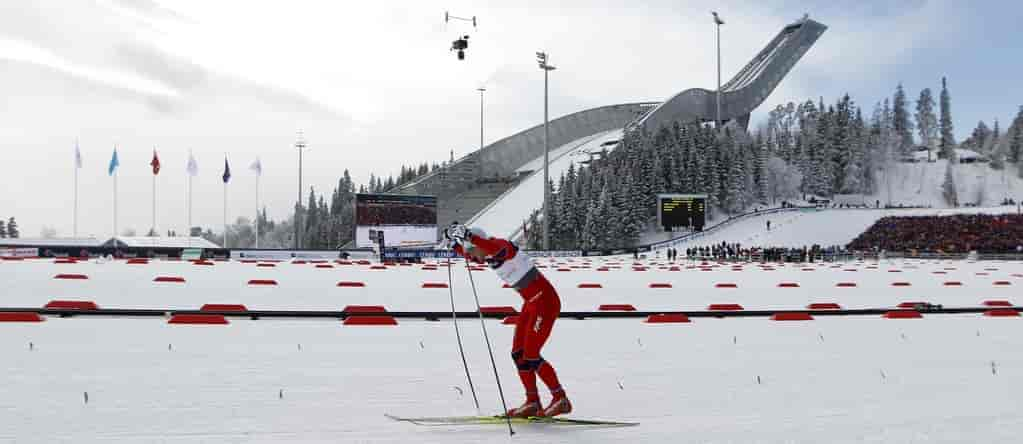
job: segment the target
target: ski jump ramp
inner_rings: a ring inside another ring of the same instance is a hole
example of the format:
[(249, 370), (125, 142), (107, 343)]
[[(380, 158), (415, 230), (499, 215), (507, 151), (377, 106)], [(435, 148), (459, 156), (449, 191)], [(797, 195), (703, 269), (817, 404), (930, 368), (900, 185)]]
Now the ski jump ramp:
[[(542, 158), (544, 149), (543, 124), (533, 127), (497, 141), (465, 156), (440, 169), (390, 191), (397, 193), (436, 195), (441, 208), (455, 204), (459, 195), (471, 190), (483, 181), (504, 180), (517, 182), (513, 187), (528, 186), (532, 174), (542, 168)], [(653, 132), (663, 125), (669, 126), (676, 122), (710, 122), (716, 119), (716, 91), (698, 88), (683, 91), (662, 102), (638, 102), (598, 107), (569, 114), (549, 121), (549, 146), (553, 150), (611, 131), (643, 130)], [(751, 112), (762, 104), (794, 66), (827, 29), (825, 25), (805, 17), (784, 27), (741, 71), (721, 87), (721, 119), (725, 122), (734, 122), (743, 128), (747, 128)], [(495, 214), (510, 220), (519, 228), (531, 211), (542, 204), (542, 184), (533, 205), (523, 205), (521, 195), (511, 199), (514, 203), (507, 208), (499, 202), (513, 193), (505, 193), (478, 213), (472, 220), (493, 220)], [(439, 226), (446, 226), (452, 220), (438, 220)]]

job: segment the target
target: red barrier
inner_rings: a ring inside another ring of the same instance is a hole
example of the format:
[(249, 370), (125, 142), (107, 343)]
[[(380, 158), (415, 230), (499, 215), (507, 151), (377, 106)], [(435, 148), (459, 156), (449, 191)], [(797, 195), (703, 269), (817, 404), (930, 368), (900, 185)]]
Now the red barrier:
[(775, 321), (802, 321), (813, 320), (813, 318), (810, 314), (801, 312), (780, 312), (772, 315), (771, 319)]
[(89, 279), (87, 275), (81, 274), (60, 274), (54, 275), (54, 279), (77, 280), (85, 280)]
[(194, 265), (209, 266), (213, 266), (214, 262), (209, 261), (205, 260), (196, 260), (191, 262)]
[(984, 306), (993, 307), (1012, 307), (1012, 303), (1006, 300), (985, 300), (983, 303)]
[(334, 268), (333, 265), (329, 264), (317, 264), (316, 263), (315, 268), (324, 269), (330, 269)]
[(915, 319), (924, 317), (917, 311), (889, 311), (883, 315), (884, 318), (891, 319)]
[(254, 279), (248, 281), (248, 285), (263, 285), (274, 286), (278, 285), (277, 281), (276, 280), (268, 279)]
[(46, 319), (34, 312), (0, 312), (0, 322), (41, 322)]
[(629, 304), (603, 304), (598, 307), (598, 311), (636, 311), (636, 309), (633, 305)]
[(687, 323), (691, 322), (688, 316), (684, 314), (654, 314), (649, 316), (645, 321), (645, 323)]
[(947, 281), (942, 284), (945, 286), (962, 286), (963, 284), (961, 282), (957, 281)]
[(228, 320), (222, 315), (206, 314), (175, 314), (169, 319), (168, 324), (180, 324), (203, 325), (225, 325), (229, 324)]
[(259, 267), (268, 268), (272, 268), (276, 267), (276, 264), (272, 263), (259, 263), (255, 266)]
[(717, 283), (714, 288), (738, 288), (736, 283)]
[(45, 305), (44, 308), (51, 309), (80, 310), (95, 310), (99, 309), (98, 305), (92, 301), (55, 300), (52, 300)]
[(54, 264), (77, 264), (77, 260), (73, 259), (65, 258), (58, 258), (53, 261)]
[(739, 311), (744, 309), (740, 304), (728, 303), (718, 303), (716, 304), (711, 304), (708, 306), (708, 310), (713, 311)]
[(783, 282), (776, 285), (780, 288), (796, 288), (800, 287), (798, 283), (790, 282)]
[(651, 283), (647, 286), (650, 288), (672, 288), (672, 284), (668, 283)]
[(387, 311), (385, 307), (380, 305), (348, 305), (344, 307), (343, 311), (347, 313), (386, 313)]
[(200, 311), (232, 312), (243, 312), (248, 311), (247, 306), (240, 304), (204, 304), (200, 309)]
[(130, 265), (145, 265), (149, 263), (149, 259), (139, 258), (132, 258), (134, 259), (129, 259), (126, 263)]
[(421, 285), (421, 288), (427, 289), (428, 288), (448, 288), (448, 284), (446, 283), (430, 282), (426, 282)]
[(808, 309), (813, 310), (839, 310), (843, 307), (836, 303), (812, 303), (807, 306)]
[(308, 263), (306, 260), (294, 260), (290, 262), (292, 263), (290, 264), (300, 265), (304, 265)]
[(584, 289), (596, 289), (603, 288), (601, 284), (597, 283), (582, 283), (578, 284), (577, 288)]
[(183, 277), (173, 276), (157, 276), (154, 280), (154, 282), (177, 283), (184, 283), (186, 282)]
[(484, 314), (497, 314), (514, 315), (518, 313), (514, 307), (510, 306), (480, 306), (480, 312)]
[(843, 288), (850, 288), (857, 287), (857, 283), (853, 282), (840, 282), (836, 284), (836, 287)]
[(374, 265), (369, 267), (370, 270), (385, 270), (388, 268), (384, 265)]
[(635, 271), (647, 271), (647, 268), (643, 267), (633, 267), (632, 270)]
[(609, 268), (607, 267), (600, 267), (595, 270), (599, 272), (604, 272), (609, 271)]
[(353, 317), (348, 317), (343, 321), (343, 325), (367, 326), (391, 326), (398, 325), (397, 320), (391, 316), (351, 316)]
[(366, 285), (362, 282), (345, 281), (341, 281), (336, 284), (337, 287), (365, 287)]
[(993, 317), (1019, 317), (1020, 314), (1017, 310), (1008, 308), (999, 309), (989, 310), (984, 312), (984, 316)]

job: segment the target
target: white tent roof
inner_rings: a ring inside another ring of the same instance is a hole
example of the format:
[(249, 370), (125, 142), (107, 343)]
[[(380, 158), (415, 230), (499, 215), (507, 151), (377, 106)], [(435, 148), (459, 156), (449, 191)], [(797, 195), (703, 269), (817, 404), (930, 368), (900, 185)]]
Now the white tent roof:
[(149, 237), (137, 236), (133, 237), (123, 236), (117, 236), (104, 243), (104, 245), (113, 246), (115, 241), (118, 247), (136, 247), (143, 248), (147, 247), (160, 248), (221, 248), (220, 246), (201, 237)]
[(88, 247), (100, 247), (104, 242), (96, 238), (4, 238), (0, 240), (0, 246), (19, 247), (65, 247), (69, 246)]

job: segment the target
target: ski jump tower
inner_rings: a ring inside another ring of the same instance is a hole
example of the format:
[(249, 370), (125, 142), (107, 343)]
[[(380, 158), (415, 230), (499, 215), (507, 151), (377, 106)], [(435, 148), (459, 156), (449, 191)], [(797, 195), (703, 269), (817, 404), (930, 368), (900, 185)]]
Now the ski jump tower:
[[(764, 101), (793, 67), (828, 28), (824, 25), (805, 17), (799, 21), (787, 26), (750, 62), (735, 76), (721, 87), (721, 117), (724, 122), (735, 120), (744, 130), (748, 125), (751, 112)], [(716, 91), (696, 88), (682, 91), (661, 104), (633, 124), (652, 131), (663, 125), (670, 126), (673, 122), (714, 121), (716, 113)]]
[[(434, 195), (438, 197), (438, 225), (445, 226), (454, 220), (467, 221), (532, 172), (522, 172), (522, 167), (543, 155), (543, 125), (540, 124), (492, 143), (424, 176), (389, 191), (393, 193)], [(604, 106), (576, 112), (549, 121), (550, 149), (607, 131), (618, 129), (655, 131), (662, 125), (670, 126), (675, 122), (713, 122), (716, 115), (716, 91), (698, 88), (684, 90), (663, 102), (637, 102)], [(786, 26), (737, 74), (721, 87), (721, 120), (746, 129), (751, 112), (762, 104), (794, 66), (828, 28), (824, 25), (805, 16), (798, 21)], [(523, 219), (529, 215), (509, 214), (512, 218)]]

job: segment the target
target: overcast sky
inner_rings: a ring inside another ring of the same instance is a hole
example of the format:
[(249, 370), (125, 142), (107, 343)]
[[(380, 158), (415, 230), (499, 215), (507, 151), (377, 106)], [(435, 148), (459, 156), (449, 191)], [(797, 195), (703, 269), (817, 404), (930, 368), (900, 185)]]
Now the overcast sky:
[[(533, 52), (544, 48), (558, 69), (551, 74), (551, 117), (602, 105), (664, 99), (688, 87), (714, 88), (714, 28), (708, 12), (715, 8), (727, 22), (722, 29), (723, 77), (729, 79), (782, 28), (807, 13), (830, 28), (754, 116), (754, 126), (771, 106), (823, 95), (828, 103), (847, 91), (868, 110), (902, 81), (913, 100), (923, 87), (939, 88), (942, 74), (949, 77), (957, 136), (964, 137), (979, 119), (1000, 119), (1004, 128), (1022, 102), (1017, 24), (1023, 23), (1023, 7), (1012, 1), (984, 2), (984, 11), (959, 1), (599, 1), (420, 1), (0, 0), (0, 217), (16, 216), (26, 237), (38, 236), (43, 225), (56, 228), (61, 236), (72, 235), (73, 147), (79, 142), (85, 166), (79, 171), (79, 235), (111, 236), (113, 228), (113, 185), (106, 169), (115, 145), (120, 153), (118, 230), (131, 227), (143, 234), (151, 226), (152, 174), (148, 165), (155, 147), (164, 166), (157, 179), (157, 229), (186, 230), (186, 163), (190, 149), (198, 161), (200, 174), (194, 180), (194, 224), (220, 230), (224, 199), (221, 178), (225, 154), (234, 173), (227, 194), (229, 219), (256, 212), (255, 175), (247, 168), (258, 156), (262, 161), (261, 202), (275, 219), (287, 217), (298, 194), (296, 136), (302, 130), (309, 145), (305, 158), (304, 183), (328, 194), (345, 168), (361, 183), (372, 173), (395, 174), (401, 163), (435, 162), (476, 149), (479, 132), (478, 86), (486, 85), (485, 138), (489, 143), (542, 121), (542, 74), (535, 65)], [(466, 61), (460, 62), (447, 49), (458, 34), (471, 35)], [(461, 22), (443, 23), (444, 11), (480, 19), (476, 30)]]

